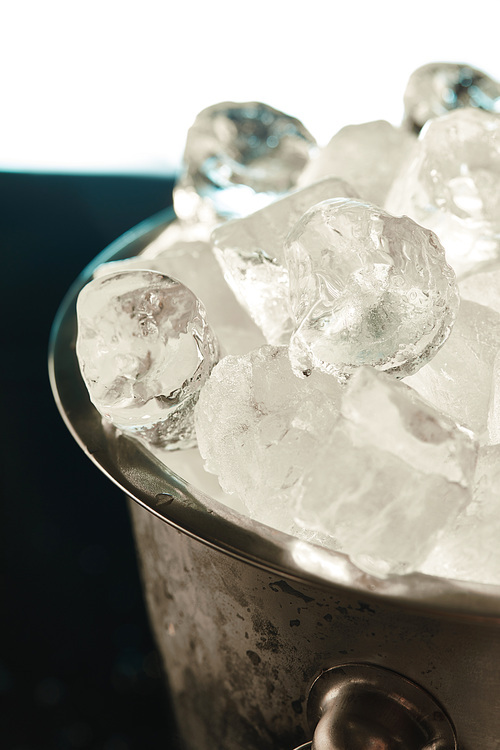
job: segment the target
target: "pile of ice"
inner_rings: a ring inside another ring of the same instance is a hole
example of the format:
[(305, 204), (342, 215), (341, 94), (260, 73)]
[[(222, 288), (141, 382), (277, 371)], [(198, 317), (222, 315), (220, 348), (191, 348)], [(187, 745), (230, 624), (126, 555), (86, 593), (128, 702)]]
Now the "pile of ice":
[(173, 194), (177, 219), (137, 258), (101, 266), (79, 297), (77, 354), (91, 399), (104, 418), (123, 431), (164, 450), (182, 449), (203, 459), (206, 471), (216, 475), (224, 494), (240, 497), (249, 515), (264, 523), (346, 553), (361, 568), (378, 576), (414, 571), (500, 584), (500, 190), (500, 85), (478, 70), (459, 64), (432, 64), (414, 72), (405, 91), (405, 119), (399, 128), (383, 121), (345, 127), (322, 149), (299, 121), (261, 103), (223, 103), (201, 112), (188, 134), (184, 169)]

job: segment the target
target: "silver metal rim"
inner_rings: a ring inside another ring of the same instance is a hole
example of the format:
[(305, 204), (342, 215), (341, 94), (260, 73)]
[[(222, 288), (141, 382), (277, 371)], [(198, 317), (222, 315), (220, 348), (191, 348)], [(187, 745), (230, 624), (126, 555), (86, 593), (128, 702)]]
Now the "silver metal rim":
[(99, 415), (90, 402), (80, 374), (75, 352), (76, 330), (76, 296), (100, 263), (135, 256), (162, 232), (174, 218), (173, 211), (169, 209), (143, 222), (111, 244), (81, 273), (64, 298), (53, 324), (49, 349), (49, 376), (55, 400), (68, 429), (82, 449), (101, 471), (129, 496), (165, 522), (181, 530), (188, 535), (225, 553), (277, 574), (299, 581), (313, 582), (329, 589), (356, 591), (367, 598), (379, 599), (422, 611), (437, 612), (451, 616), (500, 618), (500, 587), (462, 582), (419, 574), (392, 576), (384, 580), (367, 575), (355, 567), (345, 555), (317, 547), (248, 519), (222, 505), (188, 484), (158, 461), (137, 442), (103, 425)]

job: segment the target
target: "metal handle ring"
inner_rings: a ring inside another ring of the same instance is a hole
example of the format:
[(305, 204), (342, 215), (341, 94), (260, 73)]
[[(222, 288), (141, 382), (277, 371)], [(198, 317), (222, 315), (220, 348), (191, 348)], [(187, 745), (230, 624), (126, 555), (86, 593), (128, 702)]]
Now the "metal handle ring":
[(308, 723), (314, 731), (312, 743), (301, 746), (304, 750), (309, 747), (313, 750), (367, 750), (371, 748), (378, 750), (457, 750), (458, 746), (454, 729), (450, 720), (443, 709), (428, 692), (402, 675), (388, 669), (368, 664), (345, 664), (323, 672), (312, 685), (308, 699)]

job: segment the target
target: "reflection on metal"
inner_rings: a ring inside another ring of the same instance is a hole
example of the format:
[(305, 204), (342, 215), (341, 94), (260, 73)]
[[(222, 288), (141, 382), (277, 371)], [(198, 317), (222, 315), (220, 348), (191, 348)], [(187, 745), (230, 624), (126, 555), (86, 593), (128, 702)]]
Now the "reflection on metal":
[(316, 726), (311, 750), (365, 750), (370, 747), (376, 750), (456, 750), (457, 746), (454, 730), (448, 717), (431, 695), (413, 682), (391, 670), (367, 664), (346, 664), (323, 672), (315, 681), (310, 691), (308, 703), (308, 716), (311, 726)]
[(293, 560), (302, 570), (314, 575), (319, 575), (326, 580), (331, 580), (337, 583), (348, 583), (350, 579), (350, 568), (351, 564), (347, 557), (338, 554), (333, 556), (330, 550), (317, 547), (298, 539), (291, 546), (291, 552)]

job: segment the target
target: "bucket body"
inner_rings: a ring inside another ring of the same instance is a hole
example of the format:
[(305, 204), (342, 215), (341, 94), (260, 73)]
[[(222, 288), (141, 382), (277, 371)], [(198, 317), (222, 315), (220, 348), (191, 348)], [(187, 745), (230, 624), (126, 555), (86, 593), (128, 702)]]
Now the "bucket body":
[(291, 750), (311, 738), (306, 709), (307, 692), (318, 673), (341, 664), (362, 662), (392, 669), (423, 687), (441, 704), (454, 725), (460, 750), (497, 750), (500, 746), (500, 619), (427, 612), (336, 586), (302, 582), (271, 573), (227, 555), (169, 526), (132, 501), (130, 505), (147, 603), (156, 640), (164, 662), (182, 736), (187, 750)]

